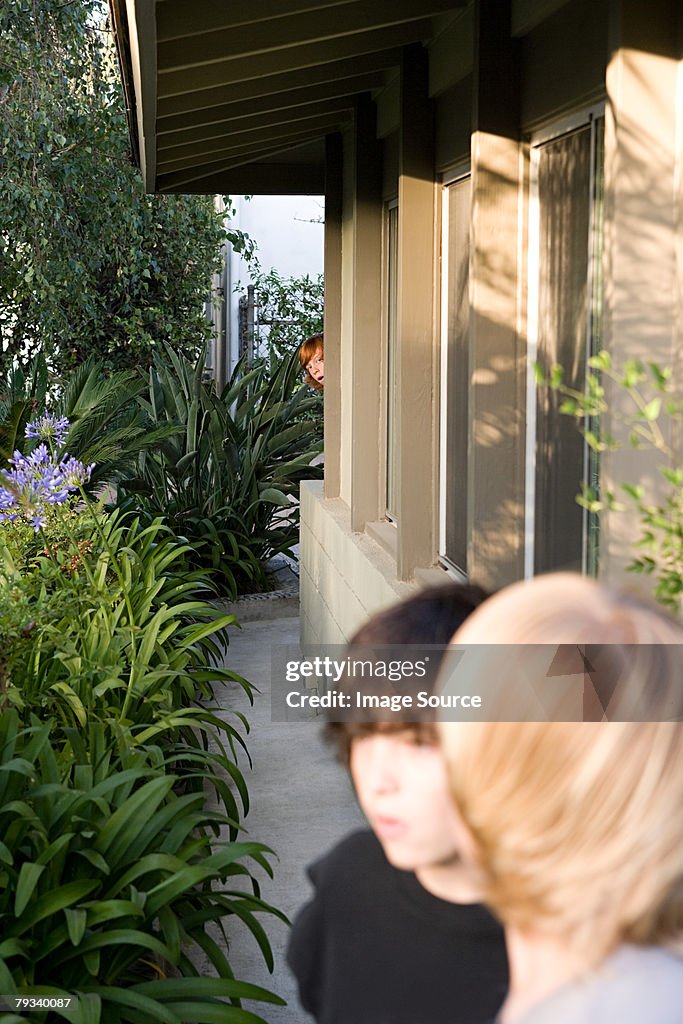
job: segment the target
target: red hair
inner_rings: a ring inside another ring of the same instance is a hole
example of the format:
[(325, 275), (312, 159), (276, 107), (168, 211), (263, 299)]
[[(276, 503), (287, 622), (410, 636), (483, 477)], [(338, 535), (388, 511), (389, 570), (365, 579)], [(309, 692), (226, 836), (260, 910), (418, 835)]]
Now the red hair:
[(304, 340), (299, 349), (298, 355), (301, 365), (306, 371), (304, 382), (319, 391), (323, 391), (323, 385), (314, 379), (306, 369), (308, 363), (315, 355), (319, 351), (324, 355), (324, 337), (323, 333), (317, 333)]

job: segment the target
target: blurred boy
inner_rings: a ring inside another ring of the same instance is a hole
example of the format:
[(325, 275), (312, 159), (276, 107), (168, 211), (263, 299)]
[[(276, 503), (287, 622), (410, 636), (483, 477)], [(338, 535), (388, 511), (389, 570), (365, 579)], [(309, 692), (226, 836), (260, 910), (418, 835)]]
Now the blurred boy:
[[(450, 797), (446, 771), (433, 723), (397, 721), (330, 722), (325, 730), (350, 770), (359, 802), (372, 829), (352, 834), (308, 870), (316, 892), (295, 921), (287, 959), (298, 981), (301, 1003), (320, 1024), (484, 1024), (494, 1019), (507, 990), (507, 963), (502, 929), (478, 898), (461, 864), (455, 833), (458, 821)], [(348, 653), (353, 655), (372, 646), (397, 644), (444, 645), (485, 596), (478, 588), (455, 585), (427, 590), (373, 617), (351, 640)], [(440, 658), (432, 656), (429, 675), (420, 681), (420, 689), (432, 690)]]

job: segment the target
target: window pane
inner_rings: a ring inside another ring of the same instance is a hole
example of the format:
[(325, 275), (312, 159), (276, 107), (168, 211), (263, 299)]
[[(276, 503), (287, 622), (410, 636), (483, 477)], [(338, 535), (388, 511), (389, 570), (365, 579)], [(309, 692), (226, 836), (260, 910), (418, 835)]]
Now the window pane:
[[(604, 119), (600, 118), (595, 122), (594, 133), (594, 184), (592, 236), (593, 269), (591, 291), (592, 310), (591, 315), (590, 340), (591, 356), (602, 349), (602, 300), (603, 288), (602, 263), (604, 224)], [(589, 574), (597, 577), (599, 565), (599, 513), (587, 512), (585, 516), (586, 528), (586, 547), (585, 570)], [(598, 453), (589, 448), (587, 452), (587, 481), (597, 494), (600, 486), (600, 459)], [(595, 433), (599, 433), (599, 422), (595, 419), (586, 425)]]
[[(538, 175), (539, 217), (539, 270), (538, 359), (546, 372), (555, 363), (563, 365), (566, 385), (583, 390), (585, 378), (587, 333), (589, 326), (589, 264), (592, 188), (591, 159), (591, 129), (589, 125), (580, 130), (547, 143), (540, 149)], [(564, 568), (581, 569), (583, 560), (584, 514), (576, 499), (581, 480), (585, 479), (585, 445), (573, 419), (558, 412), (563, 397), (545, 387), (538, 390), (537, 413), (534, 572)]]
[(467, 567), (467, 486), (469, 358), (469, 239), (471, 183), (467, 177), (450, 186), (443, 197), (447, 205), (447, 235), (442, 242), (447, 255), (447, 271), (443, 286), (446, 290), (445, 335), (442, 342), (446, 347), (442, 394), (445, 414), (442, 418), (444, 435), (441, 442), (445, 449), (442, 462), (442, 556), (449, 563), (465, 572)]

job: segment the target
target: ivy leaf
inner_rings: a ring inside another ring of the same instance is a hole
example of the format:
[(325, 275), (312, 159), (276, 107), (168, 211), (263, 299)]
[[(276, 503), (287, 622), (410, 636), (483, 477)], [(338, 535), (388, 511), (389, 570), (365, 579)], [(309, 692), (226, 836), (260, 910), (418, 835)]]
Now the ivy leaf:
[(644, 495), (644, 488), (640, 485), (634, 485), (626, 483), (621, 485), (621, 489), (637, 502), (641, 501)]
[(611, 369), (612, 362), (610, 354), (604, 350), (601, 351), (588, 359), (588, 366), (599, 371), (607, 371)]
[(671, 378), (671, 369), (669, 368), (662, 369), (655, 362), (649, 362), (648, 365), (651, 374), (656, 387), (660, 390), (665, 390)]
[(655, 398), (650, 401), (643, 409), (640, 416), (647, 421), (651, 422), (656, 421), (660, 414), (662, 406), (662, 400), (659, 398)]

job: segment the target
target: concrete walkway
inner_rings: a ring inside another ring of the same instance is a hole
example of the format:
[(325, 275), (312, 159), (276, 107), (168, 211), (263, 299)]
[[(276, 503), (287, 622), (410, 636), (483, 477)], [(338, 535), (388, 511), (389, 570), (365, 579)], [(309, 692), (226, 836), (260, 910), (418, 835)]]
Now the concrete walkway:
[[(299, 618), (246, 622), (240, 630), (230, 630), (230, 645), (224, 663), (261, 689), (252, 708), (240, 689), (229, 687), (219, 699), (229, 716), (229, 707), (245, 712), (252, 728), (246, 742), (254, 765), (251, 771), (245, 756), (240, 757), (252, 804), (246, 822), (248, 838), (263, 842), (276, 852), (275, 879), (262, 878), (261, 896), (292, 918), (310, 894), (310, 887), (304, 868), (351, 830), (364, 825), (345, 771), (337, 764), (333, 752), (321, 742), (322, 718), (278, 724), (271, 721), (270, 689), (272, 644), (298, 644)], [(289, 928), (275, 918), (259, 914), (273, 947), (275, 959), (274, 975), (269, 974), (255, 941), (239, 921), (231, 925), (229, 958), (236, 977), (265, 987), (287, 999), (287, 1007), (273, 1007), (263, 1003), (245, 1003), (245, 1007), (264, 1017), (271, 1024), (302, 1024), (312, 1019), (298, 1007), (295, 984), (288, 971), (284, 957)]]

